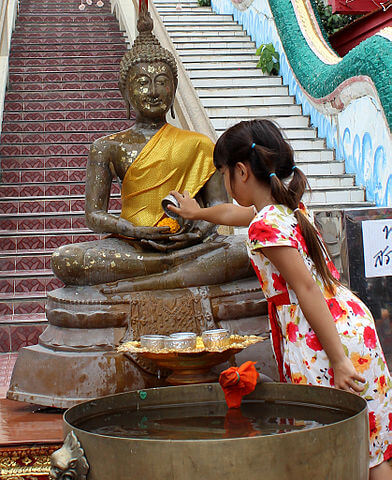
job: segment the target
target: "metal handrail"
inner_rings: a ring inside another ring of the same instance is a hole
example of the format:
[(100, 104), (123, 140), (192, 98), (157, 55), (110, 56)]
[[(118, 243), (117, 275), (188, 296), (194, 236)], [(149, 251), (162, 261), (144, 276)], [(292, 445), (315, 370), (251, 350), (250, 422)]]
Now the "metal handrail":
[(5, 94), (8, 84), (9, 55), (12, 33), (14, 29), (19, 5), (18, 4), (18, 0), (0, 0), (0, 76), (0, 134), (3, 116)]

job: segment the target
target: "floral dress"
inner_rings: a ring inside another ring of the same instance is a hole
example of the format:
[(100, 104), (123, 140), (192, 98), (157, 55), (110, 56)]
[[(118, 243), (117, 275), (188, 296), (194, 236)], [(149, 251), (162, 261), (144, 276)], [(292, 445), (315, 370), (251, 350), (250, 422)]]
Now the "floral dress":
[[(279, 331), (279, 345), (273, 340), (274, 353), (280, 367), (282, 381), (294, 383), (329, 386), (334, 386), (333, 372), (328, 358), (315, 333), (310, 326), (300, 308), (295, 293), (287, 284), (276, 268), (262, 253), (261, 248), (273, 246), (289, 246), (297, 249), (322, 292), (332, 315), (344, 349), (356, 369), (366, 380), (364, 390), (360, 393), (368, 402), (370, 433), (370, 468), (392, 457), (392, 381), (377, 335), (373, 318), (367, 307), (347, 288), (339, 286), (333, 296), (325, 289), (321, 278), (308, 254), (306, 245), (293, 211), (284, 205), (270, 205), (262, 209), (255, 217), (249, 226), (247, 247), (248, 253), (265, 295), (270, 304), (272, 299), (286, 296), (288, 301), (276, 306), (276, 324)], [(325, 259), (332, 274), (338, 277), (338, 272), (325, 253)], [(302, 212), (307, 215), (305, 207), (301, 204)], [(272, 322), (270, 313), (271, 328), (273, 332)]]

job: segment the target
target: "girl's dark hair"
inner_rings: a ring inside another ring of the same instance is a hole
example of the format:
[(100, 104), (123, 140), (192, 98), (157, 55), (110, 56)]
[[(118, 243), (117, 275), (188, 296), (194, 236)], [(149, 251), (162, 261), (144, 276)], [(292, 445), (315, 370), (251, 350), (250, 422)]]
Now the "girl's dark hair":
[[(333, 293), (339, 282), (331, 273), (325, 261), (324, 254), (325, 248), (315, 228), (305, 215), (297, 209), (306, 187), (309, 187), (306, 177), (300, 169), (295, 167), (293, 150), (286, 140), (284, 139), (280, 130), (273, 122), (265, 119), (243, 121), (225, 131), (217, 141), (214, 151), (214, 164), (216, 168), (228, 167), (231, 176), (238, 162), (248, 163), (256, 179), (271, 186), (271, 193), (276, 202), (284, 205), (293, 210), (308, 250), (309, 255), (329, 292)], [(290, 182), (284, 182), (291, 176)]]

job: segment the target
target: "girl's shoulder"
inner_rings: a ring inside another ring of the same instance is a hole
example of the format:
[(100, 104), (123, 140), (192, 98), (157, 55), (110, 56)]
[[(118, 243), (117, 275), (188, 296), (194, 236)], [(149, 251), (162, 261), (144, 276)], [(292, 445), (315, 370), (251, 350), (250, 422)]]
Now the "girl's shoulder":
[(297, 222), (292, 210), (285, 206), (279, 204), (277, 205), (269, 205), (260, 210), (251, 223), (249, 227), (248, 234), (249, 240), (254, 247), (269, 246), (277, 245), (294, 246), (297, 244), (294, 240), (294, 232)]

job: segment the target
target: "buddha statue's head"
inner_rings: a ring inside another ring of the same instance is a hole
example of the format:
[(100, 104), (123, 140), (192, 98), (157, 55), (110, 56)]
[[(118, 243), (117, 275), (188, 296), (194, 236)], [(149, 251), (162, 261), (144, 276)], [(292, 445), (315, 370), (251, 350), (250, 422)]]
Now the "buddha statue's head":
[(120, 74), (119, 87), (127, 107), (128, 119), (130, 115), (130, 106), (136, 113), (137, 117), (152, 120), (165, 120), (166, 114), (173, 105), (175, 93), (177, 86), (177, 66), (173, 55), (166, 49), (162, 47), (152, 32), (153, 21), (143, 2), (137, 25), (139, 33), (132, 47), (123, 57), (120, 64)]

